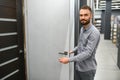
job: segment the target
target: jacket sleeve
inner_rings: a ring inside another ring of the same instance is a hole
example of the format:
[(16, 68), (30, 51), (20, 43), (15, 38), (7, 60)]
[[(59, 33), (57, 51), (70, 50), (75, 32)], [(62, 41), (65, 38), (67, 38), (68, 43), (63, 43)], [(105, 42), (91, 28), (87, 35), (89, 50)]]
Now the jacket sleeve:
[(75, 56), (70, 57), (69, 60), (71, 62), (82, 61), (90, 57), (93, 53), (93, 52), (96, 53), (93, 51), (96, 51), (97, 46), (99, 42), (100, 36), (100, 34), (99, 33), (95, 33), (93, 32), (88, 39), (88, 43), (87, 44), (85, 48), (84, 46), (84, 50), (82, 52)]

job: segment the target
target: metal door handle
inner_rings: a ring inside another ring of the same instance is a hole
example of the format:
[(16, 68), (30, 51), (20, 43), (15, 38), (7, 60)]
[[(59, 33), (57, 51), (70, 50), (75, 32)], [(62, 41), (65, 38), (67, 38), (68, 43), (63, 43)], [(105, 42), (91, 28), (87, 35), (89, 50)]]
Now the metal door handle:
[(69, 53), (67, 52), (59, 52), (59, 54), (66, 55)]

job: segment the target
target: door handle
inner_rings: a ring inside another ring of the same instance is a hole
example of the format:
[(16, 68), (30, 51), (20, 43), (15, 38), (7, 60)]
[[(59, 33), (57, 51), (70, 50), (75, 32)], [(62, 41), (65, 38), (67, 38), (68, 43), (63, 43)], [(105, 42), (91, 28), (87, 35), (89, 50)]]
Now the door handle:
[(59, 52), (59, 54), (63, 55), (67, 55), (69, 53), (65, 51), (66, 52)]

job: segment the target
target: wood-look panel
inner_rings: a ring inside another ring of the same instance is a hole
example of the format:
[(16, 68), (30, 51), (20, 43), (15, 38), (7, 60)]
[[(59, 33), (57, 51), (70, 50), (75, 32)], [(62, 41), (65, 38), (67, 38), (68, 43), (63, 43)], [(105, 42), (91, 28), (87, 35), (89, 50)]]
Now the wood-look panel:
[(13, 75), (6, 79), (4, 80), (22, 80), (17, 76), (19, 76), (19, 72), (17, 72), (17, 73)]
[(17, 70), (18, 69), (19, 69), (18, 63), (19, 63), (17, 59), (16, 61), (12, 62), (1, 67), (0, 68), (0, 79), (13, 72)]
[(0, 18), (11, 18), (16, 19), (16, 9), (14, 8), (9, 7), (5, 6), (1, 6), (0, 4)]
[[(13, 72), (17, 70), (18, 70), (20, 71), (16, 73), (11, 76), (10, 76), (4, 80), (25, 80), (25, 75), (24, 54), (23, 44), (24, 44), (22, 40), (23, 40), (23, 25), (22, 21), (23, 23), (22, 14), (22, 0), (0, 0), (0, 76), (0, 80), (4, 77)], [(17, 58), (15, 57), (19, 58), (19, 61), (16, 61), (3, 66), (1, 66), (1, 64), (6, 63), (6, 61), (13, 60), (11, 59)], [(17, 48), (15, 50), (15, 48), (10, 50), (10, 49), (5, 51), (5, 49), (11, 48), (12, 46), (16, 46), (17, 44)], [(23, 51), (20, 55), (18, 51), (19, 50), (23, 50)], [(13, 33), (14, 34), (9, 34), (9, 33)]]
[(0, 48), (3, 48), (14, 45), (17, 45), (17, 35), (12, 35), (10, 36), (0, 36)]
[(16, 8), (16, 0), (0, 0), (0, 4), (1, 6), (5, 6), (13, 8)]
[(0, 64), (7, 61), (12, 59), (18, 57), (18, 52), (17, 48), (13, 48), (15, 49), (12, 49), (0, 52)]
[(17, 32), (17, 26), (16, 22), (8, 22), (0, 21), (0, 33), (6, 33), (13, 32)]

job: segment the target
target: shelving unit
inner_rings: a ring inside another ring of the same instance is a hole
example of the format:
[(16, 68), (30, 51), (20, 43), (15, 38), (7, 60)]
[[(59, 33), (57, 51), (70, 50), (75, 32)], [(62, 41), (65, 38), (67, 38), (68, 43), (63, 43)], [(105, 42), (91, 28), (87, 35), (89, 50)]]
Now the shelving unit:
[(114, 24), (112, 28), (111, 26), (112, 34), (111, 32), (112, 36), (112, 42), (115, 43), (116, 43), (117, 39), (117, 24)]
[(101, 32), (101, 18), (95, 18), (95, 25), (100, 32)]

